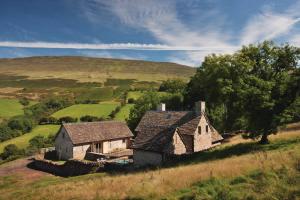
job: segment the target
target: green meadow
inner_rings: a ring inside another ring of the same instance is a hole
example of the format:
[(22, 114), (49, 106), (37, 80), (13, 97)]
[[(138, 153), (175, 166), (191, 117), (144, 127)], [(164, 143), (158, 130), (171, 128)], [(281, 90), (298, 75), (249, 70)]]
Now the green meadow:
[(27, 133), (21, 136), (8, 140), (4, 142), (0, 143), (0, 153), (2, 153), (5, 146), (9, 145), (10, 144), (15, 144), (18, 148), (22, 149), (27, 147), (29, 144), (30, 139), (38, 135), (47, 136), (52, 134), (56, 134), (60, 126), (58, 125), (40, 125), (36, 127), (29, 133)]
[(0, 118), (9, 118), (18, 115), (22, 115), (24, 113), (23, 108), (24, 107), (20, 104), (18, 99), (0, 99)]
[(108, 115), (120, 104), (117, 102), (101, 102), (103, 103), (95, 104), (79, 104), (73, 105), (69, 107), (65, 108), (54, 113), (52, 116), (56, 118), (60, 118), (62, 117), (69, 116), (80, 119), (79, 118), (86, 115), (90, 115), (100, 117), (108, 117)]
[(133, 104), (126, 104), (126, 105), (122, 107), (120, 111), (116, 114), (115, 119), (115, 120), (124, 121), (127, 119), (128, 119), (130, 111), (130, 109), (135, 105)]

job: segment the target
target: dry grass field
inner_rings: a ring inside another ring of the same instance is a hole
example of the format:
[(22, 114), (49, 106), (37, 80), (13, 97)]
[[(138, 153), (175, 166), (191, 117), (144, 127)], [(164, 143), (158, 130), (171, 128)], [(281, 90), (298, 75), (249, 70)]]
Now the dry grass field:
[(271, 144), (262, 147), (252, 141), (248, 141), (240, 140), (239, 136), (232, 139), (232, 144), (212, 150), (206, 153), (210, 156), (205, 158), (200, 154), (197, 158), (188, 162), (183, 162), (171, 167), (126, 174), (112, 174), (100, 173), (68, 178), (63, 178), (52, 176), (46, 176), (43, 178), (31, 180), (25, 177), (22, 173), (4, 176), (0, 180), (0, 199), (103, 199), (160, 199), (164, 197), (168, 199), (178, 199), (173, 195), (185, 188), (190, 188), (196, 183), (214, 178), (227, 179), (246, 174), (256, 170), (268, 171), (269, 170), (278, 170), (283, 167), (292, 169), (300, 159), (300, 130), (280, 133), (271, 137)]
[(158, 81), (165, 80), (169, 78), (180, 78), (187, 79), (195, 73), (196, 69), (186, 66), (173, 63), (140, 61), (138, 60), (125, 60), (101, 58), (77, 57), (30, 57), (28, 58), (4, 59), (0, 59), (0, 74), (10, 74), (30, 77), (32, 79), (61, 78), (78, 80), (84, 82), (104, 82), (107, 78), (126, 79), (134, 79), (144, 81)]

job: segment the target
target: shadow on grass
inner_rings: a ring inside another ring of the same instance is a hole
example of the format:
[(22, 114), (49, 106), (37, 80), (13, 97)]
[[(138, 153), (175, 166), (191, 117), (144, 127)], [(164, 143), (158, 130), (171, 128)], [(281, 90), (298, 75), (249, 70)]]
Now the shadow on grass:
[(238, 156), (246, 154), (253, 153), (261, 151), (268, 151), (282, 149), (290, 147), (298, 143), (300, 143), (300, 137), (295, 139), (283, 140), (279, 141), (275, 141), (269, 144), (263, 145), (256, 143), (253, 142), (249, 143), (243, 143), (225, 147), (223, 148), (209, 150), (196, 153), (190, 155), (186, 155), (175, 157), (170, 158), (169, 162), (162, 167), (172, 167), (178, 165), (183, 165), (192, 164), (210, 161), (227, 158), (234, 156)]
[[(100, 172), (104, 172), (112, 176), (116, 175), (117, 176), (121, 174), (131, 174), (141, 172), (174, 167), (180, 165), (185, 165), (194, 164), (216, 160), (228, 158), (234, 156), (238, 156), (251, 153), (268, 151), (289, 148), (295, 145), (300, 143), (300, 137), (295, 139), (283, 140), (279, 141), (275, 141), (269, 144), (263, 145), (254, 142), (238, 144), (230, 146), (222, 147), (205, 151), (200, 152), (189, 155), (185, 155), (173, 157), (169, 157), (168, 161), (163, 165), (159, 167), (155, 166), (149, 166), (141, 168), (136, 168), (133, 164), (127, 165), (118, 165), (106, 164), (103, 170), (98, 171)], [(92, 172), (90, 172), (79, 174), (70, 174), (64, 175), (57, 173), (49, 172), (53, 170), (51, 170), (46, 172), (65, 177), (87, 174)], [(33, 169), (37, 169), (32, 161), (27, 167)]]

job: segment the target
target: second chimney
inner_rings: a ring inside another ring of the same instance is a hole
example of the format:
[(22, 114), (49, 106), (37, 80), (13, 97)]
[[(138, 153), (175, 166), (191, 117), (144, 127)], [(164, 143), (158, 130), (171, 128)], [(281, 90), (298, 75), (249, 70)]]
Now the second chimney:
[(195, 102), (195, 111), (197, 115), (200, 115), (201, 113), (205, 113), (205, 101), (197, 101), (199, 102)]
[(157, 107), (157, 111), (166, 111), (166, 104), (162, 103), (160, 103)]

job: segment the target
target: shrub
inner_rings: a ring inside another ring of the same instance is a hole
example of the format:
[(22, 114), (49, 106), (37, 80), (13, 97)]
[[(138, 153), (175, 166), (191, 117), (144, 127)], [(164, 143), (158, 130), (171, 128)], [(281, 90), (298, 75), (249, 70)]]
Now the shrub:
[(10, 144), (6, 146), (5, 145), (3, 152), (1, 156), (4, 160), (10, 157), (20, 155), (22, 154), (22, 151), (18, 149), (18, 147), (14, 144)]
[(58, 122), (59, 121), (61, 123), (73, 123), (79, 121), (77, 120), (79, 119), (68, 116), (63, 117), (59, 118)]
[(121, 110), (121, 106), (117, 106), (109, 115), (109, 116), (111, 119), (115, 118), (115, 115)]
[(187, 84), (183, 81), (179, 79), (174, 79), (176, 80), (169, 80), (163, 81), (159, 88), (159, 91), (162, 91), (174, 93), (179, 93), (183, 92), (184, 88), (185, 90), (186, 85)]
[(29, 143), (29, 147), (35, 148), (38, 149), (47, 147), (52, 146), (54, 142), (54, 137), (55, 139), (54, 135), (49, 135), (48, 137), (44, 137), (44, 136), (39, 135), (37, 136), (36, 136), (31, 139), (30, 139)]
[(19, 100), (20, 101), (18, 102), (24, 106), (28, 106), (30, 102), (29, 101), (27, 98), (22, 98)]
[(32, 119), (27, 116), (21, 116), (13, 118), (8, 122), (7, 126), (13, 130), (18, 130), (22, 132), (22, 133), (26, 133), (31, 131), (33, 127), (34, 122), (33, 121)]
[(39, 120), (39, 124), (41, 125), (50, 124), (58, 124), (58, 120), (56, 118), (49, 116), (51, 117), (44, 117)]
[(86, 116), (82, 116), (80, 119), (81, 122), (90, 122), (99, 121), (99, 118), (95, 116), (85, 115)]
[(135, 103), (135, 99), (133, 98), (129, 98), (128, 101), (129, 104), (134, 104)]
[(1, 142), (12, 138), (21, 135), (20, 131), (14, 130), (13, 130), (9, 127), (6, 125), (1, 125), (0, 128), (0, 140)]

